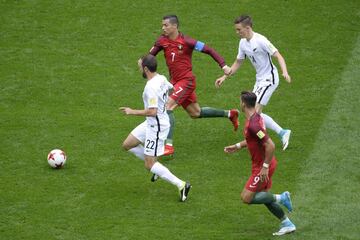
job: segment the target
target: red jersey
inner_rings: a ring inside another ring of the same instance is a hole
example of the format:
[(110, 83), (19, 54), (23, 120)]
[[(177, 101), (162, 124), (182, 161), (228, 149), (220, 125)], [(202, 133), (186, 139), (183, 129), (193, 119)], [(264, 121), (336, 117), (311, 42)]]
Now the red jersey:
[[(252, 172), (256, 174), (259, 172), (262, 167), (264, 161), (265, 155), (265, 149), (264, 144), (269, 138), (269, 137), (266, 131), (264, 122), (262, 118), (259, 113), (254, 113), (250, 118), (250, 119), (245, 122), (244, 135), (247, 143), (247, 147), (250, 153), (252, 161)], [(270, 163), (271, 166), (275, 160), (275, 155)]]
[(164, 50), (164, 54), (169, 71), (170, 76), (172, 84), (184, 79), (189, 79), (193, 80), (194, 76), (192, 72), (192, 54), (193, 50), (201, 51), (202, 52), (211, 55), (214, 60), (218, 63), (221, 68), (225, 66), (225, 62), (223, 58), (214, 50), (203, 43), (179, 33), (178, 37), (174, 40), (172, 40), (167, 37), (163, 35), (159, 37), (150, 51), (150, 54), (156, 56), (159, 51)]

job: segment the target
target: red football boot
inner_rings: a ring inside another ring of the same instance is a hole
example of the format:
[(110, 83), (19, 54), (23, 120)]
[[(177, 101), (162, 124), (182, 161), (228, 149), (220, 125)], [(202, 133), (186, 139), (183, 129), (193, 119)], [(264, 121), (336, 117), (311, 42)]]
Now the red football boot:
[(229, 118), (232, 123), (234, 127), (234, 131), (237, 131), (239, 124), (238, 115), (239, 117), (239, 111), (236, 109), (231, 109), (230, 112), (230, 116)]
[(170, 156), (174, 154), (174, 147), (172, 145), (166, 144), (165, 147), (163, 156)]

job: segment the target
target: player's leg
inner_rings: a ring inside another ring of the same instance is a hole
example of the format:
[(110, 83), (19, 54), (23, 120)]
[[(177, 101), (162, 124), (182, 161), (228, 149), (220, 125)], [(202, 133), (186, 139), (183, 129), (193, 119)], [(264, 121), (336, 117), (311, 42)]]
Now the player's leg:
[(255, 107), (257, 112), (263, 117), (265, 124), (266, 128), (270, 129), (276, 132), (280, 138), (282, 142), (283, 146), (283, 150), (285, 150), (288, 146), (291, 132), (292, 131), (288, 129), (284, 129), (272, 118), (269, 115), (262, 113), (264, 107), (266, 106), (270, 99), (273, 93), (276, 89), (278, 85), (266, 85), (256, 84), (253, 91), (257, 96), (257, 102)]
[(283, 128), (277, 123), (269, 116), (263, 113), (262, 114), (263, 109), (268, 103), (272, 95), (276, 88), (276, 86), (272, 85), (264, 85), (256, 84), (253, 91), (257, 96), (257, 100), (255, 108), (258, 113), (263, 117), (265, 124), (267, 128), (272, 130), (279, 134), (280, 132)]
[[(292, 210), (292, 206), (290, 197), (290, 193), (286, 191), (281, 194), (273, 194), (269, 192), (272, 186), (272, 177), (276, 169), (277, 165), (277, 161), (274, 157), (270, 164), (269, 172), (268, 176), (269, 176), (268, 180), (264, 182), (259, 181), (258, 175), (253, 178), (254, 185), (256, 186), (257, 192), (253, 199), (252, 200), (251, 204), (263, 204), (274, 203), (281, 204), (287, 208), (290, 213)], [(250, 185), (245, 185), (250, 187), (252, 186)], [(247, 182), (251, 184), (251, 181)], [(247, 189), (251, 190), (251, 187)]]
[(174, 154), (173, 137), (175, 126), (175, 117), (173, 111), (186, 100), (188, 95), (190, 95), (192, 91), (193, 91), (195, 86), (193, 81), (183, 80), (174, 83), (174, 87), (172, 92), (169, 97), (166, 107), (168, 116), (169, 116), (170, 126), (170, 130), (167, 137), (166, 142), (164, 154), (164, 156), (170, 156)]
[(174, 185), (178, 188), (180, 195), (180, 201), (185, 201), (187, 197), (189, 191), (191, 187), (190, 183), (187, 183), (183, 181), (176, 176), (172, 173), (171, 173), (169, 169), (160, 163), (156, 161), (156, 157), (152, 156), (145, 155), (145, 167), (151, 172), (162, 179)]
[(195, 79), (188, 79), (177, 82), (174, 86), (174, 90), (170, 97), (175, 100), (177, 104), (182, 106), (186, 110), (190, 117), (195, 118), (205, 118), (222, 117), (229, 118), (233, 124), (236, 131), (238, 127), (238, 116), (239, 112), (235, 109), (229, 110), (218, 109), (210, 107), (205, 107), (201, 108), (197, 102), (197, 97), (195, 92), (196, 84)]
[[(244, 203), (251, 204), (266, 204), (264, 205), (280, 204), (284, 205), (290, 211), (292, 211), (292, 207), (290, 198), (288, 194), (290, 193), (286, 192), (285, 192), (281, 194), (273, 194), (267, 191), (255, 192), (246, 188), (249, 185), (246, 185), (241, 194), (241, 198)], [(275, 216), (284, 215), (283, 213), (282, 215), (283, 210), (280, 208), (281, 211), (275, 214), (272, 212)]]
[(280, 138), (282, 142), (283, 148), (285, 151), (288, 146), (291, 133), (291, 130), (287, 129), (284, 129), (268, 115), (264, 113), (262, 113), (263, 105), (257, 103), (256, 105), (256, 109), (258, 113), (260, 113), (262, 117), (264, 120), (266, 128), (270, 129), (276, 132)]
[(166, 141), (164, 156), (165, 154), (166, 156), (174, 154), (173, 139), (173, 135), (175, 127), (175, 119), (174, 112), (173, 112), (178, 106), (177, 102), (170, 96), (167, 103), (166, 107), (168, 116), (169, 116), (170, 126), (169, 132)]
[(250, 203), (251, 204), (271, 204), (273, 203), (280, 204), (286, 207), (290, 213), (292, 210), (292, 205), (290, 195), (288, 191), (284, 192), (281, 194), (272, 194), (271, 192), (265, 191), (260, 191), (262, 192), (257, 192), (252, 199)]
[(132, 153), (137, 157), (142, 160), (144, 160), (144, 148), (142, 144), (143, 143), (145, 139), (146, 129), (146, 122), (143, 122), (134, 129), (128, 136), (124, 141), (122, 144), (123, 149)]
[(281, 222), (281, 226), (279, 231), (273, 234), (276, 235), (281, 235), (295, 231), (296, 229), (295, 225), (289, 220), (285, 213), (282, 209), (279, 204), (281, 204), (288, 208), (290, 212), (292, 209), (290, 195), (287, 191), (281, 194), (273, 194), (267, 191), (272, 187), (272, 176), (276, 169), (277, 163), (276, 159), (273, 159), (270, 164), (269, 173), (269, 180), (265, 182), (261, 182), (259, 176), (254, 174), (255, 175), (250, 176), (241, 194), (242, 199), (245, 203), (252, 204), (264, 204), (273, 215), (278, 218)]
[(253, 192), (245, 188), (244, 188), (242, 192), (241, 193), (241, 200), (244, 202), (242, 203), (250, 204), (256, 193), (257, 192)]
[(200, 107), (198, 103), (196, 102), (194, 103), (190, 103), (185, 109), (191, 118), (210, 118), (221, 117), (230, 118), (230, 114), (231, 110), (227, 110), (214, 108), (210, 107)]
[(242, 191), (241, 196), (243, 202), (249, 204), (264, 204), (272, 214), (276, 217), (281, 221), (280, 230), (277, 232), (273, 233), (273, 235), (282, 235), (293, 232), (297, 229), (295, 226), (286, 215), (282, 208), (280, 207), (279, 203), (282, 203), (284, 194), (273, 194), (269, 192), (264, 191), (260, 192), (255, 192), (251, 189), (246, 189), (251, 187), (248, 183), (251, 182), (257, 189), (256, 185), (260, 182), (258, 180), (253, 178), (249, 178), (249, 180)]
[(294, 232), (296, 229), (296, 227), (286, 215), (278, 203), (274, 202), (266, 204), (265, 205), (272, 214), (280, 220), (280, 228), (278, 232), (273, 233), (273, 235), (282, 235)]
[(156, 157), (152, 156), (145, 155), (145, 168), (147, 169), (154, 174), (155, 174), (161, 178), (162, 179), (178, 187), (179, 189), (183, 187), (185, 183), (185, 182), (180, 179), (170, 172), (170, 170), (159, 162), (156, 161)]
[(274, 161), (270, 164), (269, 175), (269, 180), (266, 182), (261, 182), (260, 177), (259, 175), (253, 174), (251, 175), (245, 185), (243, 190), (241, 194), (241, 198), (244, 203), (251, 204), (264, 204), (271, 203), (276, 201), (276, 196), (264, 190), (271, 187), (272, 182), (271, 178), (274, 171), (276, 167), (276, 161)]
[(290, 219), (285, 215), (284, 219), (281, 221), (280, 228), (278, 232), (273, 233), (273, 235), (275, 235), (279, 236), (294, 232), (296, 231), (296, 227)]
[(191, 96), (186, 100), (188, 101), (184, 101), (182, 105), (183, 107), (187, 112), (191, 118), (207, 118), (222, 117), (227, 118), (232, 122), (235, 132), (238, 128), (238, 124), (239, 125), (238, 119), (239, 111), (236, 109), (227, 110), (214, 108), (210, 107), (200, 107), (200, 106), (197, 102), (197, 98), (195, 92), (193, 92)]
[(274, 131), (279, 135), (283, 129), (283, 128), (268, 115), (262, 112), (264, 105), (260, 104), (261, 103), (256, 103), (256, 104), (255, 108), (258, 113), (261, 114), (261, 115), (264, 120), (266, 128), (270, 129)]
[(159, 129), (155, 130), (151, 128), (146, 128), (146, 139), (144, 144), (145, 164), (145, 168), (147, 169), (155, 175), (168, 182), (178, 187), (180, 195), (180, 200), (185, 201), (191, 186), (190, 184), (183, 181), (176, 176), (172, 173), (171, 173), (169, 169), (160, 163), (156, 161), (158, 156), (163, 155), (164, 151), (164, 146), (166, 137), (168, 134), (169, 129)]

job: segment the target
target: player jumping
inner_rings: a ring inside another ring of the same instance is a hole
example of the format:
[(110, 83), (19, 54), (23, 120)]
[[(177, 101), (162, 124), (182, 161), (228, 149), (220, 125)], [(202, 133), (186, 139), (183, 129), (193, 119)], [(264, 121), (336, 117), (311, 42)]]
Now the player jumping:
[(163, 34), (159, 37), (150, 51), (150, 54), (155, 56), (163, 49), (171, 80), (170, 80), (174, 87), (173, 91), (169, 98), (167, 105), (167, 110), (170, 120), (171, 127), (167, 138), (164, 155), (171, 155), (174, 153), (173, 140), (173, 132), (175, 124), (175, 120), (173, 110), (179, 106), (184, 108), (191, 118), (201, 118), (224, 117), (230, 119), (236, 132), (238, 125), (238, 110), (235, 109), (229, 110), (218, 109), (210, 107), (200, 107), (197, 101), (197, 97), (195, 92), (196, 86), (196, 78), (192, 71), (192, 54), (194, 50), (210, 55), (218, 64), (223, 70), (225, 75), (230, 73), (230, 69), (225, 63), (224, 59), (213, 49), (202, 42), (189, 37), (180, 32), (179, 31), (179, 21), (176, 15), (163, 16), (162, 25)]

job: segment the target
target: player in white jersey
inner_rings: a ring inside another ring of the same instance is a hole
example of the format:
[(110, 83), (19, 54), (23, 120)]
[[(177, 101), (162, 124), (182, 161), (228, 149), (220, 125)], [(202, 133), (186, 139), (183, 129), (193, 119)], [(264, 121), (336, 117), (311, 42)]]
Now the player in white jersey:
[(164, 151), (164, 143), (168, 134), (170, 126), (169, 118), (166, 112), (165, 104), (166, 104), (168, 97), (168, 91), (173, 87), (167, 80), (165, 76), (161, 75), (156, 72), (157, 66), (156, 58), (152, 55), (148, 55), (139, 60), (139, 67), (144, 77), (147, 81), (143, 94), (144, 109), (140, 110), (132, 109), (128, 107), (121, 107), (120, 109), (127, 115), (146, 116), (146, 120), (135, 128), (128, 136), (123, 143), (123, 148), (127, 151), (129, 151), (145, 162), (145, 167), (156, 176), (169, 182), (178, 187), (180, 195), (180, 201), (184, 201), (186, 200), (191, 187), (190, 183), (183, 181), (170, 172), (169, 169), (157, 161), (157, 157), (163, 155)]
[(215, 84), (218, 88), (225, 81), (227, 77), (234, 74), (240, 67), (245, 59), (248, 58), (251, 62), (256, 71), (256, 82), (254, 86), (253, 91), (257, 96), (256, 110), (264, 119), (266, 127), (275, 131), (279, 136), (281, 138), (284, 150), (288, 147), (291, 130), (284, 129), (277, 124), (271, 117), (266, 114), (262, 113), (263, 107), (266, 106), (269, 101), (271, 96), (279, 84), (279, 77), (277, 69), (272, 61), (272, 57), (276, 58), (282, 71), (282, 75), (287, 82), (291, 83), (291, 78), (288, 73), (285, 60), (276, 48), (267, 38), (260, 34), (253, 31), (252, 26), (252, 20), (250, 16), (244, 15), (236, 18), (234, 22), (236, 31), (241, 38), (237, 57), (231, 67), (231, 71), (229, 75), (224, 75), (215, 81)]

